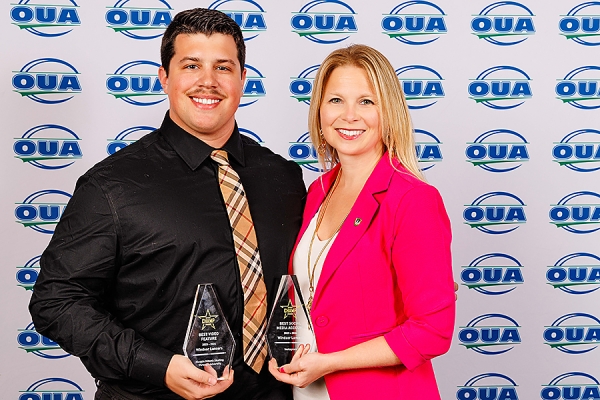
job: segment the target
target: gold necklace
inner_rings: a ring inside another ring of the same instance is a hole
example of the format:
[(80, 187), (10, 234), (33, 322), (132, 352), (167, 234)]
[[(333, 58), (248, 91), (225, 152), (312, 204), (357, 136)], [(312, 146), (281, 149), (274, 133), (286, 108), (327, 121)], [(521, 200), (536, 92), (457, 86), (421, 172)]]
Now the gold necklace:
[(322, 248), (317, 256), (317, 257), (311, 269), (311, 256), (313, 244), (318, 231), (325, 214), (327, 208), (331, 200), (331, 198), (339, 183), (342, 172), (341, 168), (332, 187), (328, 193), (320, 209), (317, 217), (316, 226), (309, 245), (308, 254), (308, 260), (307, 264), (308, 268), (309, 288), (309, 298), (307, 306), (309, 312), (311, 311), (315, 289), (314, 280), (316, 268), (320, 258), (330, 243), (341, 228), (350, 211), (350, 209), (346, 215), (342, 220), (334, 232)]

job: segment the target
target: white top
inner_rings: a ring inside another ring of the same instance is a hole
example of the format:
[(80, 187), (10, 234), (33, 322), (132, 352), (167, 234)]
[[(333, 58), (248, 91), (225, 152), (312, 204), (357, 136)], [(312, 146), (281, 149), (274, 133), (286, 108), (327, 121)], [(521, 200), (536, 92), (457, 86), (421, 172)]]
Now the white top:
[[(309, 287), (308, 264), (308, 257), (309, 245), (316, 228), (317, 212), (308, 226), (298, 245), (293, 258), (293, 267), (294, 273), (297, 277), (304, 301), (308, 303), (310, 294)], [(321, 378), (304, 388), (293, 387), (293, 394), (294, 400), (330, 400), (325, 383), (324, 378)], [(314, 278), (314, 282), (315, 290), (321, 273), (324, 261), (337, 235), (336, 231), (332, 239), (328, 244), (328, 240), (321, 240), (316, 236), (312, 245), (311, 260), (311, 272), (314, 265), (315, 261), (322, 249), (323, 251), (315, 267)], [(311, 352), (316, 351), (316, 344), (313, 333), (308, 328), (306, 317), (303, 312), (297, 312), (297, 318), (299, 329), (297, 333), (298, 343), (302, 344), (307, 343), (311, 345)]]

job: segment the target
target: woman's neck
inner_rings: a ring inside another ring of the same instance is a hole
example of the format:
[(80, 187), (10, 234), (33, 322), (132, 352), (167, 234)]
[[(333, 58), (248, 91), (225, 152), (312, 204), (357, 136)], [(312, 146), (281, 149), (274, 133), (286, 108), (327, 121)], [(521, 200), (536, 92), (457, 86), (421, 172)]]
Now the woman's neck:
[(366, 181), (381, 158), (382, 154), (375, 154), (367, 156), (359, 157), (348, 156), (344, 157), (340, 157), (340, 165), (343, 172), (339, 183), (340, 189), (352, 190), (356, 190), (360, 191), (364, 185)]

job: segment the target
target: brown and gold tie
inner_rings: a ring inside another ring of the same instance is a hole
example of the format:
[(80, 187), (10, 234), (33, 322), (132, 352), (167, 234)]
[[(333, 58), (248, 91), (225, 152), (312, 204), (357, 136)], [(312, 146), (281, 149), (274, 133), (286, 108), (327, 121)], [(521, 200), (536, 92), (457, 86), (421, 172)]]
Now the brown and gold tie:
[(261, 369), (267, 355), (266, 336), (266, 326), (267, 296), (255, 231), (244, 189), (238, 175), (231, 167), (228, 161), (228, 155), (225, 150), (214, 150), (211, 154), (211, 158), (218, 163), (218, 175), (219, 183), (232, 229), (235, 249), (240, 272), (242, 287), (244, 291), (243, 344), (244, 362), (258, 373)]

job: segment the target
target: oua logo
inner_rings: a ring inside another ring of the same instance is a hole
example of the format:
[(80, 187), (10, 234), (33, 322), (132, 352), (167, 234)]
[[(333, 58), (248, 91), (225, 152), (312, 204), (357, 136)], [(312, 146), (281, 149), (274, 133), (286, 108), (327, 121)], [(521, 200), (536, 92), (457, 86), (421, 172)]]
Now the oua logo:
[(553, 265), (548, 267), (546, 275), (547, 283), (557, 289), (569, 294), (581, 295), (591, 293), (597, 291), (600, 287), (600, 257), (594, 254), (582, 252), (568, 254), (562, 257)]
[[(65, 352), (57, 343), (38, 333), (35, 328), (32, 322), (26, 328), (20, 330), (17, 336), (17, 340), (20, 349), (24, 350), (28, 353), (31, 353), (39, 357), (47, 359), (61, 359), (70, 356), (70, 354)], [(41, 400), (45, 400), (43, 396)]]
[(561, 35), (567, 39), (579, 44), (587, 46), (596, 46), (600, 45), (600, 1), (587, 1), (577, 5), (570, 9), (566, 15), (562, 16), (558, 23), (558, 27)]
[(513, 349), (515, 345), (521, 344), (520, 327), (516, 320), (506, 315), (495, 313), (490, 313), (481, 315), (472, 319), (467, 325), (459, 328), (458, 336), (460, 344), (468, 349), (484, 355), (496, 355), (503, 354)]
[(439, 6), (429, 1), (420, 1), (411, 0), (402, 3), (394, 7), (389, 14), (384, 15), (381, 22), (383, 33), (396, 40), (402, 43), (410, 45), (423, 45), (431, 43), (437, 40), (448, 32), (445, 19), (446, 14)]
[(533, 19), (534, 13), (526, 6), (520, 3), (513, 1), (500, 1), (488, 5), (478, 14), (473, 16), (471, 23), (471, 28), (473, 34), (489, 43), (500, 46), (512, 46), (523, 42), (536, 32)]
[(494, 129), (481, 134), (472, 142), (467, 143), (465, 152), (468, 162), (486, 171), (497, 173), (507, 172), (512, 171), (520, 167), (530, 159), (528, 148), (529, 143), (524, 136), (512, 130), (506, 129)]
[(293, 13), (290, 23), (293, 31), (302, 37), (319, 44), (333, 44), (341, 42), (349, 38), (351, 34), (357, 33), (358, 29), (355, 17), (356, 13), (348, 4), (339, 0), (313, 0), (305, 5), (297, 12)]
[(245, 42), (254, 39), (267, 30), (267, 25), (265, 19), (266, 12), (260, 4), (252, 0), (217, 0), (208, 6), (208, 9), (214, 9), (223, 12), (236, 22), (240, 26)]
[(56, 37), (65, 35), (69, 33), (76, 27), (81, 26), (81, 20), (78, 13), (79, 5), (73, 0), (64, 1), (64, 4), (55, 4), (61, 0), (36, 0), (32, 2), (29, 0), (19, 0), (18, 4), (13, 4), (10, 13), (12, 23), (21, 29), (40, 37)]
[(543, 335), (544, 343), (552, 348), (568, 354), (581, 354), (590, 352), (597, 348), (600, 341), (600, 320), (596, 317), (590, 314), (584, 313), (570, 313), (557, 318), (550, 326), (546, 326)]
[(18, 71), (13, 71), (12, 84), (15, 92), (36, 102), (43, 104), (58, 104), (63, 103), (73, 98), (73, 96), (82, 92), (82, 88), (79, 79), (79, 72), (75, 67), (66, 61), (55, 58), (40, 58), (27, 63)]
[(518, 400), (517, 383), (512, 379), (505, 375), (497, 373), (484, 373), (473, 377), (466, 382), (463, 386), (459, 386), (456, 396), (457, 400)]
[(569, 194), (560, 199), (557, 204), (552, 204), (549, 213), (550, 223), (569, 232), (579, 234), (586, 234), (593, 233), (600, 230), (600, 194), (589, 191), (578, 191)]
[(396, 74), (402, 86), (403, 91), (405, 95), (407, 103), (409, 109), (424, 109), (436, 104), (438, 100), (444, 98), (445, 94), (443, 86), (443, 78), (437, 71), (429, 67), (421, 65), (407, 65), (396, 70)]
[(28, 196), (21, 202), (16, 204), (15, 211), (16, 222), (41, 233), (50, 234), (54, 234), (54, 229), (60, 218), (64, 210), (71, 195), (61, 190), (50, 189), (48, 190), (42, 190), (35, 192)]
[(587, 373), (581, 372), (568, 372), (559, 375), (551, 380), (547, 385), (543, 385), (540, 396), (542, 400), (585, 400), (600, 399), (600, 382), (593, 376)]
[(584, 66), (576, 68), (566, 74), (564, 78), (558, 81), (555, 91), (559, 100), (576, 108), (584, 110), (594, 110), (600, 108), (600, 66), (592, 65), (590, 66)]
[(17, 285), (24, 288), (25, 290), (29, 291), (33, 290), (33, 288), (39, 274), (40, 266), (39, 261), (40, 263), (41, 256), (39, 255), (34, 257), (29, 260), (23, 265), (17, 267), (16, 277)]
[(520, 106), (533, 97), (532, 89), (530, 83), (531, 79), (527, 73), (517, 67), (501, 65), (489, 68), (480, 73), (468, 86), (469, 97), (477, 103), (496, 110), (507, 110)]
[(525, 213), (525, 203), (518, 197), (512, 193), (500, 191), (496, 191), (483, 194), (475, 199), (471, 204), (465, 206), (463, 217), (465, 221), (471, 228), (475, 228), (482, 232), (490, 234), (505, 234), (514, 231), (527, 221)]
[(553, 161), (571, 170), (578, 172), (592, 172), (600, 170), (600, 131), (595, 129), (581, 129), (572, 132), (563, 137), (560, 142), (555, 142), (552, 151)]
[(297, 77), (293, 77), (289, 87), (292, 99), (293, 97), (299, 102), (309, 105), (312, 91), (313, 84), (316, 73), (320, 66), (318, 63), (317, 65), (313, 65), (303, 70)]
[(26, 390), (20, 391), (21, 394), (19, 398), (21, 400), (83, 400), (83, 393), (84, 391), (80, 385), (70, 380), (63, 378), (58, 378), (53, 377), (39, 380), (31, 384)]
[(489, 295), (501, 295), (512, 292), (517, 286), (524, 283), (523, 272), (524, 267), (515, 257), (502, 253), (487, 253), (476, 258), (466, 266), (462, 266), (461, 278), (462, 284), (482, 294)]
[(54, 124), (46, 124), (33, 127), (26, 131), (20, 138), (16, 138), (13, 147), (15, 157), (26, 163), (42, 169), (51, 170), (61, 169), (69, 166), (83, 157), (83, 154), (80, 145), (81, 140), (75, 132), (63, 126)]
[(430, 132), (422, 129), (414, 129), (415, 137), (415, 148), (419, 167), (423, 172), (431, 169), (438, 163), (442, 162), (443, 158), (441, 148), (442, 143), (439, 138)]
[(106, 87), (110, 95), (129, 104), (137, 106), (150, 106), (158, 104), (166, 100), (167, 97), (163, 90), (158, 77), (158, 69), (161, 65), (153, 61), (141, 60), (136, 60), (124, 64), (117, 68), (113, 74), (109, 74), (106, 83)]
[[(112, 29), (116, 32), (133, 39), (142, 40), (146, 40), (158, 38), (162, 36), (165, 30), (172, 20), (172, 7), (164, 0), (144, 1), (118, 0), (113, 7), (107, 7), (105, 18), (108, 27)], [(140, 3), (147, 6), (138, 6)]]
[(316, 150), (312, 144), (308, 132), (306, 132), (299, 137), (295, 142), (291, 142), (288, 150), (288, 154), (292, 160), (302, 167), (312, 172), (320, 172), (324, 171), (320, 168)]

